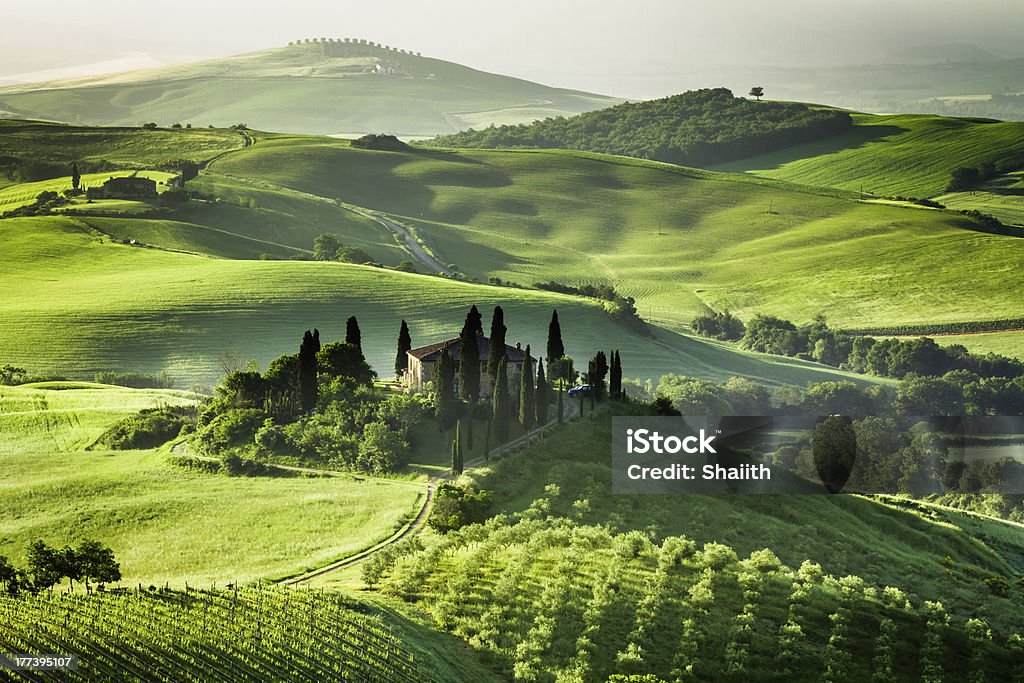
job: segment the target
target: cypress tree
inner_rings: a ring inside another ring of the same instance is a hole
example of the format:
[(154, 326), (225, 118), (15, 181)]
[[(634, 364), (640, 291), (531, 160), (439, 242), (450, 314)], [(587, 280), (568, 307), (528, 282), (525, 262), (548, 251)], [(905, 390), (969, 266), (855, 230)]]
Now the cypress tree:
[(482, 316), (477, 309), (476, 305), (472, 305), (470, 310), (467, 315), (461, 335), (470, 335), (475, 336), (483, 334), (482, 320)]
[(621, 359), (618, 349), (612, 353), (610, 373), (610, 392), (612, 399), (619, 400), (623, 399), (622, 382), (622, 376)]
[(482, 335), (482, 329), (478, 333), (479, 321), (479, 314), (474, 306), (468, 315), (460, 336), (459, 349), (459, 395), (470, 404), (470, 412), (480, 393), (480, 364), (479, 339)]
[(608, 373), (607, 357), (603, 351), (598, 351), (596, 355), (589, 361), (588, 368), (588, 380), (591, 387), (591, 395), (594, 400), (603, 400), (606, 389), (606, 384), (605, 379)]
[(509, 425), (510, 411), (508, 391), (507, 364), (507, 359), (502, 358), (499, 363), (492, 398), (492, 417), (494, 434), (499, 444), (507, 442), (509, 433)]
[(81, 181), (81, 178), (77, 164), (77, 162), (73, 162), (72, 169), (72, 185), (74, 190), (79, 190)]
[(536, 421), (538, 425), (543, 426), (548, 422), (548, 418), (550, 398), (550, 388), (546, 380), (542, 361), (538, 359), (538, 366), (535, 393), (535, 407)]
[(565, 354), (561, 333), (557, 310), (553, 310), (551, 320), (549, 325), (546, 354), (546, 358), (549, 368), (553, 360), (560, 359)]
[(306, 330), (299, 351), (299, 393), (301, 409), (307, 413), (315, 407), (318, 397), (317, 372), (318, 331), (315, 337), (312, 331)]
[(519, 422), (527, 432), (532, 428), (535, 416), (535, 395), (533, 381), (533, 376), (532, 361), (530, 353), (530, 346), (527, 344), (525, 358), (521, 367), (520, 384)]
[(404, 372), (408, 367), (408, 358), (407, 353), (412, 347), (411, 337), (409, 331), (406, 321), (402, 319), (397, 344), (397, 351), (395, 363), (396, 377), (401, 378)]
[(506, 353), (506, 328), (504, 324), (503, 310), (500, 306), (496, 306), (492, 318), (490, 331), (488, 363), (487, 367), (488, 375), (490, 379), (492, 388), (496, 385), (496, 379), (500, 362), (505, 359)]
[(436, 394), (435, 400), (436, 404), (435, 414), (440, 428), (445, 431), (450, 428), (456, 419), (456, 398), (454, 394), (454, 371), (452, 359), (447, 349), (443, 349), (434, 370), (434, 386)]
[(464, 464), (461, 440), (461, 419), (456, 424), (454, 439), (452, 443), (452, 469), (454, 474), (459, 475), (463, 474)]
[(356, 316), (351, 316), (346, 323), (346, 335), (345, 342), (355, 346), (362, 351), (361, 342), (361, 333)]
[(563, 394), (564, 388), (561, 381), (558, 386), (557, 403), (556, 409), (557, 411), (557, 421), (560, 426), (564, 421), (564, 415)]

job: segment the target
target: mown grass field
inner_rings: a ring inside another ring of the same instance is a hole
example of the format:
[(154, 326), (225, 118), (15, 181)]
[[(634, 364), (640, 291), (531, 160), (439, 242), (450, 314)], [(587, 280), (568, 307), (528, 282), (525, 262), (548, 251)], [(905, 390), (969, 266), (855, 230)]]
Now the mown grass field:
[(1019, 158), (1024, 151), (1024, 122), (999, 123), (928, 115), (885, 115), (853, 114), (855, 126), (847, 132), (831, 139), (714, 167), (719, 171), (739, 172), (810, 185), (839, 188), (851, 191), (893, 196), (932, 197), (945, 193), (953, 169), (963, 166), (977, 166), (986, 161), (999, 162), (1012, 158)]
[(684, 324), (707, 306), (731, 309), (743, 318), (765, 311), (803, 322), (822, 311), (834, 325), (856, 327), (871, 322), (941, 322), (994, 318), (998, 312), (1017, 312), (1021, 290), (1013, 276), (1024, 253), (1024, 241), (976, 232), (968, 219), (952, 213), (854, 201), (855, 193), (821, 192), (732, 175), (723, 175), (627, 159), (564, 152), (426, 151), (383, 153), (351, 149), (345, 142), (310, 138), (270, 141), (222, 158), (212, 166), (217, 173), (261, 180), (383, 211), (411, 225), (443, 262), (456, 264), (466, 275), (483, 279), (496, 276), (527, 284), (539, 281), (614, 284), (622, 293), (635, 297), (642, 316), (672, 326)]
[(72, 384), (56, 389), (51, 385), (4, 388), (0, 394), (0, 525), (6, 531), (0, 541), (0, 552), (21, 565), (27, 544), (39, 538), (53, 545), (75, 544), (84, 538), (95, 538), (111, 546), (120, 562), (125, 583), (211, 585), (298, 573), (364, 549), (389, 536), (417, 510), (424, 494), (422, 487), (405, 483), (332, 477), (231, 477), (193, 472), (167, 464), (166, 453), (150, 451), (107, 452), (81, 450), (118, 419), (143, 407), (187, 401), (182, 392), (150, 391)]
[[(227, 126), (240, 122), (266, 130), (322, 134), (386, 132), (415, 135), (434, 135), (492, 123), (518, 123), (524, 120), (583, 112), (617, 103), (616, 98), (545, 86), (520, 79), (483, 72), (446, 61), (365, 46), (343, 48), (353, 54), (341, 55), (342, 46), (308, 44), (270, 49), (223, 58), (119, 74), (0, 89), (0, 101), (15, 110), (41, 118), (101, 125), (138, 125), (145, 122)], [(390, 75), (374, 75), (366, 72), (380, 66), (398, 71)]]
[(813, 364), (735, 351), (727, 346), (657, 330), (650, 339), (610, 320), (598, 302), (542, 292), (485, 286), (340, 263), (225, 260), (115, 244), (80, 222), (66, 217), (37, 217), (0, 222), (0, 236), (8, 247), (2, 254), (0, 317), (5, 332), (0, 339), (0, 357), (36, 372), (57, 372), (79, 378), (104, 369), (166, 371), (184, 388), (197, 381), (212, 383), (220, 373), (219, 357), (229, 351), (257, 360), (264, 368), (275, 356), (295, 352), (306, 328), (319, 327), (324, 342), (343, 338), (345, 321), (350, 314), (359, 317), (366, 357), (382, 377), (392, 376), (398, 325), (403, 318), (409, 322), (414, 344), (424, 344), (457, 335), (469, 307), (475, 303), (488, 317), (495, 304), (504, 307), (509, 340), (542, 349), (552, 308), (559, 310), (567, 352), (583, 362), (599, 349), (622, 349), (626, 376), (656, 378), (669, 370), (716, 378), (741, 375), (760, 378), (771, 384), (805, 382), (846, 375)]

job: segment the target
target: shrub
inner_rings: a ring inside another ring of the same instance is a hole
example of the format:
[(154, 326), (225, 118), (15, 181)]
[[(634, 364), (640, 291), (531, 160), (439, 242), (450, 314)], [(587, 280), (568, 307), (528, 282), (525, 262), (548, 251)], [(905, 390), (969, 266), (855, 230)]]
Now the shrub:
[(108, 428), (93, 445), (93, 449), (104, 448), (112, 450), (130, 450), (155, 448), (178, 436), (186, 425), (194, 424), (196, 417), (195, 409), (191, 407), (165, 407), (142, 410), (137, 414), (123, 419)]

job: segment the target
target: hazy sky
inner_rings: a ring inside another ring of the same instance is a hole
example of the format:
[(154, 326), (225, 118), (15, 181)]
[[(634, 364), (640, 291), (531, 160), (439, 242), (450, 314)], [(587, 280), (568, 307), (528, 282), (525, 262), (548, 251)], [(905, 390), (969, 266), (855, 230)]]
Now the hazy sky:
[(412, 0), (228, 2), (213, 0), (88, 0), (17, 3), (17, 11), (6, 11), (0, 24), (0, 76), (122, 58), (127, 53), (142, 53), (164, 62), (225, 55), (279, 45), (301, 37), (361, 37), (496, 72), (520, 76), (549, 84), (648, 97), (644, 83), (698, 74), (724, 65), (831, 65), (873, 62), (906, 46), (970, 43), (1005, 57), (1024, 57), (1024, 0), (732, 0), (727, 2), (683, 0), (511, 0)]

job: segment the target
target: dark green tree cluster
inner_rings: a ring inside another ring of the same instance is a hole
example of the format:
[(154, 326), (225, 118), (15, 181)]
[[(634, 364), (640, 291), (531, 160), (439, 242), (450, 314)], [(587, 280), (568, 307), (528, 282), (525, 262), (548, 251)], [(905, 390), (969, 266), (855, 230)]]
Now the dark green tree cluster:
[(314, 239), (313, 258), (318, 261), (338, 261), (357, 264), (375, 263), (373, 259), (364, 249), (344, 245), (333, 235), (324, 233)]
[(696, 334), (721, 340), (736, 341), (744, 337), (745, 329), (744, 323), (727, 310), (721, 313), (712, 311), (695, 317), (690, 326)]
[(84, 581), (88, 590), (91, 581), (101, 585), (115, 583), (121, 579), (120, 566), (110, 548), (95, 540), (82, 540), (77, 547), (66, 546), (62, 549), (50, 546), (40, 539), (29, 544), (27, 555), (27, 567), (23, 570), (15, 568), (5, 556), (0, 556), (0, 582), (8, 594), (16, 594), (23, 590), (34, 592), (51, 588), (67, 578), (72, 589), (75, 581)]
[(434, 530), (445, 533), (459, 529), (469, 524), (481, 523), (487, 519), (488, 512), (492, 504), (492, 492), (484, 490), (478, 491), (470, 487), (462, 486), (449, 482), (442, 482), (437, 488), (428, 523)]
[(923, 337), (909, 340), (891, 339), (877, 340), (871, 337), (854, 335), (829, 328), (822, 316), (817, 316), (812, 323), (799, 327), (790, 321), (767, 315), (756, 315), (747, 325), (741, 344), (746, 348), (761, 352), (812, 360), (860, 373), (868, 373), (885, 377), (903, 378), (912, 375), (940, 376), (953, 371), (962, 370), (987, 378), (1015, 378), (1024, 375), (1024, 364), (1020, 360), (990, 353), (982, 355), (969, 353), (961, 344), (942, 348), (931, 338)]
[(752, 156), (837, 135), (851, 127), (852, 120), (849, 114), (836, 110), (812, 108), (803, 104), (772, 102), (755, 102), (735, 97), (727, 88), (691, 91), (663, 99), (624, 104), (567, 118), (555, 117), (529, 124), (494, 126), (479, 131), (471, 130), (434, 139), (431, 144), (447, 147), (482, 148), (564, 148), (629, 156), (691, 166), (709, 165)]

